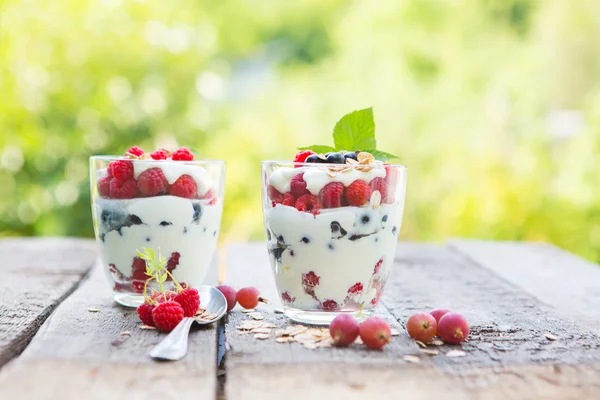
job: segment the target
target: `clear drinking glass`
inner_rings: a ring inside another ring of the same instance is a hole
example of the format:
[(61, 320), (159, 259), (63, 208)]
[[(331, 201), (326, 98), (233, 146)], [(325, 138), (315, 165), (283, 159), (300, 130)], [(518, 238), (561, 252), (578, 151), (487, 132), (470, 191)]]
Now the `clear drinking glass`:
[(278, 291), (288, 317), (298, 322), (314, 324), (327, 324), (340, 313), (352, 313), (360, 319), (367, 317), (379, 301), (393, 264), (404, 207), (406, 184), (406, 167), (399, 165), (386, 165), (376, 161), (369, 165), (355, 165), (296, 163), (285, 161), (263, 161), (262, 166), (263, 183), (262, 188), (264, 221), (269, 255)]
[[(175, 161), (144, 159), (128, 159), (133, 165), (135, 183), (129, 183), (134, 189), (120, 194), (111, 191), (110, 184), (114, 178), (109, 178), (107, 168), (111, 162), (126, 159), (116, 156), (92, 156), (90, 160), (91, 200), (94, 229), (102, 260), (114, 294), (114, 299), (122, 305), (136, 307), (143, 301), (144, 283), (148, 277), (145, 273), (145, 262), (136, 254), (144, 248), (150, 248), (164, 256), (167, 262), (167, 268), (178, 282), (184, 282), (194, 287), (202, 285), (216, 249), (223, 204), (225, 168), (224, 162), (219, 160)], [(139, 179), (148, 169), (163, 175), (168, 185), (153, 196), (144, 195), (140, 188), (145, 179)], [(190, 190), (173, 190), (174, 183), (185, 175), (194, 182), (187, 184)], [(165, 284), (169, 286), (170, 277)]]

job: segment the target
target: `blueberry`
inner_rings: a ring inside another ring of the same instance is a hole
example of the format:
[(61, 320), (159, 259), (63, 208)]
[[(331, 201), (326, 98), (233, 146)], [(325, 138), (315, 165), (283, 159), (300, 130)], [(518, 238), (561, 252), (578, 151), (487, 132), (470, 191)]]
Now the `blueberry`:
[(291, 250), (290, 252), (290, 256), (293, 256), (291, 257), (295, 256), (295, 254), (294, 250)]
[(382, 217), (382, 222), (386, 222), (388, 220), (388, 216), (387, 214)]
[(361, 218), (361, 222), (364, 224), (368, 224), (370, 222), (370, 218), (369, 215), (363, 215)]
[(199, 203), (194, 203), (193, 206), (193, 218), (192, 223), (199, 224), (200, 218), (202, 215), (202, 209)]
[(397, 230), (397, 228), (398, 227), (394, 226), (393, 225), (392, 234), (395, 234)]
[(162, 226), (167, 226), (172, 225), (172, 223), (167, 221), (161, 221), (159, 225)]
[(270, 231), (268, 228), (266, 232), (267, 238), (268, 239), (266, 240), (271, 241), (272, 236)]
[(216, 237), (217, 233), (216, 229), (213, 233), (213, 237)]
[(187, 227), (184, 227), (183, 230), (184, 235), (186, 232), (187, 234), (188, 229), (187, 231)]
[(334, 248), (333, 244), (329, 243), (331, 244), (328, 244), (328, 248), (331, 250), (334, 250)]
[(350, 153), (345, 153), (344, 156), (345, 159), (351, 158), (352, 159), (358, 161), (356, 152), (348, 152)]
[(345, 236), (347, 233), (347, 231), (341, 227), (340, 223), (337, 221), (332, 221), (330, 225), (331, 230), (333, 234), (338, 234), (336, 235), (338, 239), (341, 237)]
[(310, 239), (306, 237), (303, 237), (301, 240), (301, 242), (308, 244), (310, 241)]
[(100, 238), (103, 243), (105, 240), (105, 233), (101, 233), (103, 234), (100, 234)]
[(146, 242), (150, 242), (151, 240), (150, 236), (149, 238), (148, 236), (146, 239)]
[(320, 158), (317, 154), (313, 154), (306, 158), (305, 162), (308, 163), (323, 163), (324, 161), (324, 160)]
[(345, 158), (341, 153), (337, 152), (333, 153), (330, 153), (326, 158), (326, 162), (328, 163), (341, 164), (345, 164)]

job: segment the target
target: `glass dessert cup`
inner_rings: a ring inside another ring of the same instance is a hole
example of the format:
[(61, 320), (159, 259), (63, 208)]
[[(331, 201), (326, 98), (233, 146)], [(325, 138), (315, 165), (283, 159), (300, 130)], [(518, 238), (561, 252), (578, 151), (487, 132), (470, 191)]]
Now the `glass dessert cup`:
[[(131, 159), (126, 161), (133, 163), (133, 179), (137, 181), (138, 189), (133, 188), (134, 194), (125, 195), (130, 198), (115, 198), (98, 182), (108, 176), (107, 168), (110, 163), (125, 158), (113, 156), (92, 156), (90, 160), (91, 198), (92, 214), (96, 240), (99, 246), (102, 262), (113, 291), (115, 301), (124, 306), (136, 307), (143, 302), (144, 283), (148, 277), (145, 273), (146, 263), (137, 255), (145, 248), (150, 248), (165, 257), (166, 267), (177, 281), (195, 287), (202, 285), (216, 250), (222, 212), (225, 170), (223, 160), (174, 161), (145, 159)], [(140, 176), (149, 169), (160, 169), (169, 186), (153, 196), (144, 195), (139, 188)], [(169, 194), (174, 183), (183, 175), (188, 175), (197, 189), (184, 194), (172, 190), (173, 195)], [(169, 277), (165, 283), (167, 288), (173, 286)]]
[(399, 165), (388, 165), (378, 162), (368, 165), (353, 165), (302, 163), (279, 161), (263, 161), (262, 166), (263, 183), (262, 188), (264, 222), (267, 239), (267, 246), (277, 288), (287, 316), (297, 322), (320, 325), (328, 324), (339, 314), (350, 313), (360, 320), (368, 317), (379, 302), (393, 264), (404, 207), (406, 183), (406, 167)]

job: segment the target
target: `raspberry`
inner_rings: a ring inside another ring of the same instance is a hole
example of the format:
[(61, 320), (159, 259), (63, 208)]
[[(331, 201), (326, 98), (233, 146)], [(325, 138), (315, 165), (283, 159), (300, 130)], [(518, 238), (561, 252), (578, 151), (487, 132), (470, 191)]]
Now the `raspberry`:
[(184, 147), (180, 147), (179, 149), (172, 153), (171, 158), (175, 161), (190, 161), (194, 160), (194, 156), (193, 154), (188, 148)]
[(303, 273), (302, 276), (302, 285), (306, 293), (310, 294), (314, 294), (314, 289), (319, 285), (320, 277), (316, 275), (313, 271), (308, 272), (310, 273)]
[(322, 204), (324, 208), (336, 208), (342, 206), (342, 200), (344, 193), (344, 185), (339, 182), (331, 182), (324, 186), (321, 190), (319, 194)]
[(311, 194), (306, 194), (299, 197), (296, 201), (295, 206), (297, 210), (311, 212), (315, 214), (318, 214), (320, 208), (319, 203), (317, 197)]
[(132, 179), (124, 181), (121, 181), (117, 179), (112, 179), (110, 182), (110, 197), (116, 199), (130, 199), (135, 197), (137, 193), (137, 188), (136, 181)]
[(377, 274), (378, 273), (383, 262), (383, 259), (380, 259), (375, 265), (373, 275)]
[(200, 297), (197, 289), (189, 288), (184, 290), (180, 293), (175, 296), (174, 301), (178, 302), (183, 308), (185, 317), (190, 317), (194, 316), (197, 312), (199, 308), (200, 304)]
[(190, 175), (184, 174), (179, 177), (168, 189), (168, 192), (170, 195), (189, 199), (194, 198), (197, 192), (197, 186), (195, 181)]
[(329, 311), (333, 311), (337, 309), (339, 307), (336, 301), (332, 300), (327, 300), (321, 304), (321, 308), (324, 310)]
[(155, 326), (152, 316), (152, 312), (154, 308), (154, 305), (144, 303), (137, 307), (137, 313), (139, 317), (143, 324), (150, 326)]
[(388, 192), (388, 187), (386, 182), (384, 178), (378, 177), (376, 177), (370, 182), (370, 186), (372, 190), (372, 192), (376, 191), (376, 190), (380, 192), (382, 202), (385, 202), (387, 198)]
[(270, 185), (268, 185), (267, 192), (268, 192), (268, 196), (271, 200), (277, 204), (281, 204), (283, 202), (284, 196), (284, 195), (277, 190), (274, 186)]
[(127, 181), (125, 180), (133, 179), (134, 173), (133, 163), (131, 161), (123, 160), (118, 160), (110, 163), (108, 167), (108, 171), (113, 177), (122, 181)]
[(363, 291), (363, 287), (362, 283), (358, 282), (348, 289), (348, 294), (358, 294), (362, 292)]
[(113, 177), (109, 176), (105, 176), (105, 177), (98, 179), (97, 183), (98, 191), (101, 197), (106, 197), (106, 198), (110, 197), (110, 183)]
[(282, 204), (288, 206), (294, 207), (297, 199), (294, 195), (290, 193), (286, 193), (284, 196)]
[(179, 262), (180, 254), (179, 252), (173, 252), (170, 257), (167, 263), (167, 265), (166, 267), (169, 272), (171, 272), (177, 267)]
[(300, 173), (292, 177), (290, 181), (291, 192), (294, 196), (299, 197), (305, 194), (309, 193), (307, 189), (306, 190), (307, 184), (303, 179), (304, 173)]
[(137, 157), (141, 157), (144, 153), (144, 150), (137, 146), (132, 146), (134, 147), (129, 148), (125, 154), (126, 157), (128, 154), (133, 155)]
[(147, 196), (153, 196), (167, 192), (168, 184), (164, 174), (160, 168), (151, 168), (143, 172), (142, 172), (138, 178), (137, 187), (141, 193)]
[(162, 149), (160, 149), (155, 151), (150, 154), (150, 157), (155, 160), (164, 160), (168, 159), (169, 155), (169, 154), (166, 150)]
[(156, 327), (163, 332), (169, 332), (173, 330), (184, 317), (184, 310), (178, 302), (174, 301), (166, 301), (156, 306), (152, 311), (152, 316)]
[(371, 189), (369, 185), (365, 181), (361, 180), (355, 180), (347, 187), (346, 192), (346, 196), (348, 203), (352, 206), (361, 206), (368, 202), (369, 198), (371, 194)]
[[(304, 150), (299, 152), (295, 155), (293, 162), (297, 162), (301, 163), (305, 162), (306, 158), (310, 156), (310, 155), (317, 154), (311, 150)], [(296, 166), (299, 167), (301, 166)]]
[(173, 301), (176, 295), (174, 292), (170, 291), (165, 291), (167, 292), (157, 292), (152, 295), (151, 298), (153, 300), (157, 303), (163, 303), (167, 301)]
[(281, 294), (281, 299), (282, 299), (284, 303), (293, 303), (296, 299), (297, 298), (293, 297), (286, 291)]

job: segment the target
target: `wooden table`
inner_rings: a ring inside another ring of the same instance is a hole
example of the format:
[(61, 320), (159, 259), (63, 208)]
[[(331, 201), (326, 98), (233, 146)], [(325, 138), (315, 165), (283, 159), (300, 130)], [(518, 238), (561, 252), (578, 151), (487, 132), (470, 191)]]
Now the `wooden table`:
[[(194, 329), (190, 336), (190, 353), (180, 362), (154, 362), (147, 353), (163, 336), (160, 332), (139, 329), (135, 311), (117, 306), (112, 300), (104, 271), (96, 264), (97, 250), (93, 241), (70, 239), (7, 239), (0, 241), (0, 253), (5, 257), (0, 269), (0, 399), (278, 399), (484, 399), (600, 399), (600, 267), (549, 245), (467, 240), (451, 240), (446, 245), (399, 243), (396, 258), (396, 266), (377, 312), (402, 332), (382, 351), (371, 351), (357, 344), (345, 349), (333, 348), (306, 349), (298, 343), (280, 344), (273, 339), (257, 340), (251, 335), (239, 335), (236, 328), (249, 316), (237, 309), (213, 327)], [(228, 268), (226, 281), (236, 287), (256, 285), (271, 302), (258, 308), (264, 318), (282, 328), (289, 324), (285, 317), (273, 311), (280, 306), (263, 243), (230, 245), (219, 261)], [(403, 324), (411, 313), (444, 306), (465, 313), (472, 325), (471, 337), (461, 346), (439, 346), (440, 355), (425, 355), (417, 344), (403, 333)], [(447, 357), (448, 350), (463, 349), (465, 357)]]

